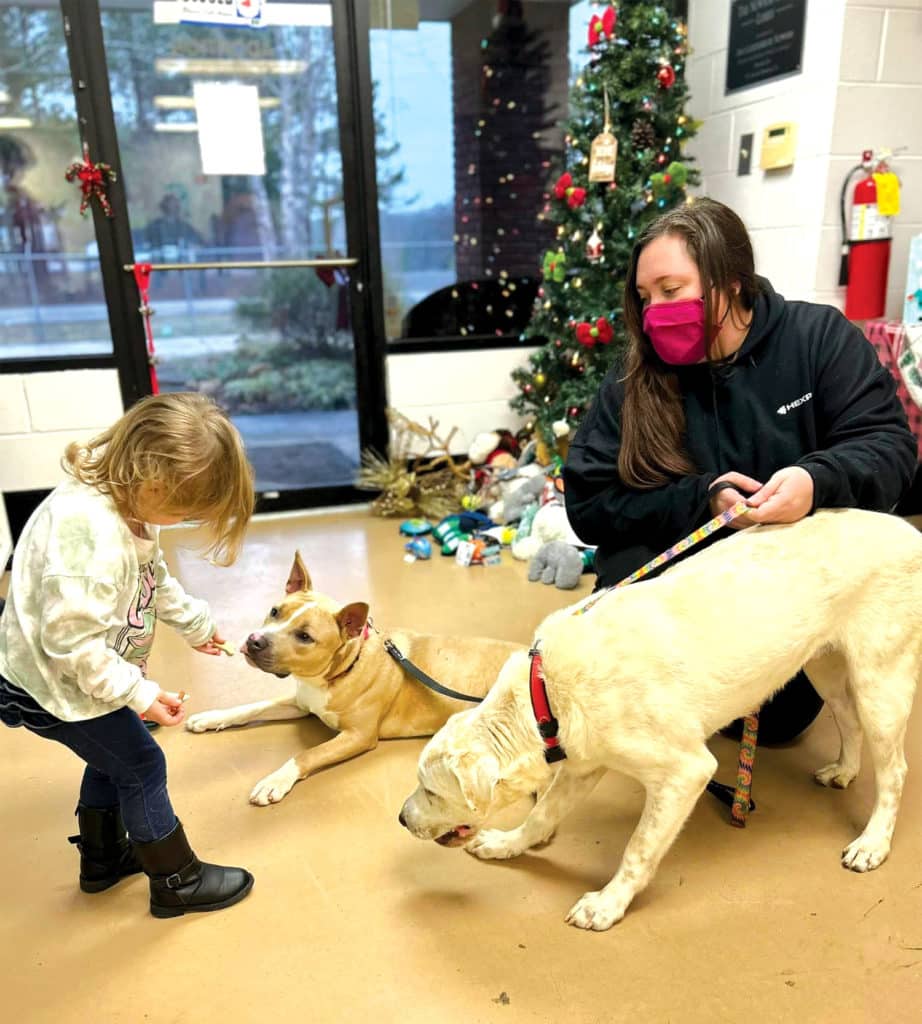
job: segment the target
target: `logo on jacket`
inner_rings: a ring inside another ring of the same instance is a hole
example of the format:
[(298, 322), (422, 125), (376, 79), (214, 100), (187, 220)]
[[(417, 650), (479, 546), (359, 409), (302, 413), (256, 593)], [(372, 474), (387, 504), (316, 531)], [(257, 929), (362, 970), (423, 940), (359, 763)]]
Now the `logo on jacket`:
[(812, 392), (808, 392), (799, 398), (786, 404), (782, 404), (776, 411), (779, 415), (785, 415), (790, 411), (795, 409), (811, 400), (813, 396)]
[(139, 575), (136, 593), (127, 614), (127, 621), (118, 634), (114, 648), (120, 656), (137, 665), (145, 676), (147, 671), (147, 659), (152, 646), (156, 622), (156, 579), (153, 561), (139, 566)]

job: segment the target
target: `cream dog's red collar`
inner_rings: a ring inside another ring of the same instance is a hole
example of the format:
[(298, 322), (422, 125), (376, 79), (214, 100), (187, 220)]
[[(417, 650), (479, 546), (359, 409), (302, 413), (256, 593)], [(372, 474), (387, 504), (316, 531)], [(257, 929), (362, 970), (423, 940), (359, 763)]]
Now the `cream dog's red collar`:
[(541, 655), (536, 646), (528, 652), (531, 662), (529, 680), (530, 697), (533, 711), (545, 749), (544, 754), (547, 763), (552, 764), (565, 759), (567, 755), (560, 742), (558, 735), (559, 724), (551, 711), (546, 688)]

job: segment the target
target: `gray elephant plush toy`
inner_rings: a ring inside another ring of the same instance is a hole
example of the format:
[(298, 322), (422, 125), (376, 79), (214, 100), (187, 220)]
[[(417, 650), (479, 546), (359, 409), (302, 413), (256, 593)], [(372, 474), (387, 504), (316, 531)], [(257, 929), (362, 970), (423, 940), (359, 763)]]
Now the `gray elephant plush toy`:
[[(547, 479), (543, 473), (539, 475), (530, 477), (507, 497), (502, 504), (502, 510), (496, 510), (502, 522), (509, 523), (520, 520), (525, 509), (528, 505), (539, 501)], [(495, 509), (491, 509), (492, 516)]]
[(531, 582), (540, 581), (546, 584), (552, 584), (561, 589), (575, 589), (586, 566), (586, 556), (593, 554), (588, 551), (583, 551), (564, 541), (549, 541), (539, 549), (529, 564), (528, 577)]

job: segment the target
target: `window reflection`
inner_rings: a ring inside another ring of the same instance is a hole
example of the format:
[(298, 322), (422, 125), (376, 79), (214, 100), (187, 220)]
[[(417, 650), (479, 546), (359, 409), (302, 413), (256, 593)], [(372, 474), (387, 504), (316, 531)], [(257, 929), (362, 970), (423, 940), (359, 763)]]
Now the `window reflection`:
[(80, 192), (64, 180), (64, 169), (78, 157), (80, 146), (60, 11), (55, 4), (45, 8), (0, 2), (0, 360), (109, 354), (112, 350), (107, 314), (96, 256), (92, 220), (79, 216)]
[[(377, 84), (382, 135), (398, 150), (406, 173), (378, 196), (388, 339), (468, 338), (473, 339), (517, 338), (528, 321), (540, 278), (541, 259), (554, 234), (539, 218), (553, 162), (562, 151), (561, 121), (566, 117), (569, 85), (583, 59), (584, 33), (578, 30), (589, 18), (590, 0), (535, 3), (531, 0), (472, 0), (459, 4), (419, 4), (419, 21), (401, 28), (374, 28), (371, 39), (372, 74)], [(378, 181), (386, 178), (379, 144)]]

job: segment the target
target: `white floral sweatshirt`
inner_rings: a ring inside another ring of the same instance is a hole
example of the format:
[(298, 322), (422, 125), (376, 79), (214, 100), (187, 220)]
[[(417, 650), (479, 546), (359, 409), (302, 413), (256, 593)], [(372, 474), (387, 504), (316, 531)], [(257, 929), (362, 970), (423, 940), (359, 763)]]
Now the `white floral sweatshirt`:
[(48, 712), (63, 721), (79, 721), (104, 715), (127, 705), (140, 713), (150, 707), (161, 687), (146, 677), (146, 664), (158, 618), (177, 629), (193, 647), (205, 643), (215, 630), (207, 603), (190, 597), (169, 573), (160, 550), (158, 527), (147, 525), (148, 539), (136, 538), (107, 495), (71, 479), (57, 487), (34, 512), (25, 527), (14, 554), (10, 590), (0, 622), (0, 674), (29, 694)]

